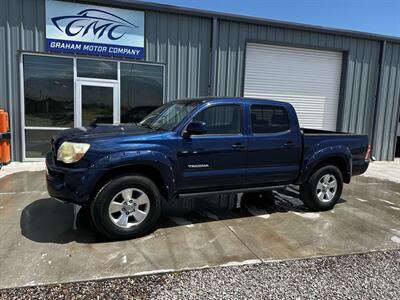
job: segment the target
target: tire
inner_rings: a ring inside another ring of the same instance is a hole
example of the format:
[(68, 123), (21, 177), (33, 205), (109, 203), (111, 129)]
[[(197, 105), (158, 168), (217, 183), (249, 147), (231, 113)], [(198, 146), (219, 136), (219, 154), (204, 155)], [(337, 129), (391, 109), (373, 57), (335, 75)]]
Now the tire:
[[(307, 206), (313, 211), (321, 211), (328, 210), (334, 207), (340, 198), (342, 193), (343, 187), (343, 177), (341, 171), (335, 166), (331, 165), (327, 165), (320, 168), (315, 171), (310, 177), (307, 182), (303, 184), (300, 188), (300, 198), (304, 203)], [(335, 180), (336, 186), (334, 183)]]
[(90, 206), (91, 216), (94, 225), (101, 235), (111, 240), (135, 238), (148, 234), (154, 228), (161, 213), (161, 195), (156, 185), (148, 178), (141, 175), (131, 174), (113, 178), (100, 189)]

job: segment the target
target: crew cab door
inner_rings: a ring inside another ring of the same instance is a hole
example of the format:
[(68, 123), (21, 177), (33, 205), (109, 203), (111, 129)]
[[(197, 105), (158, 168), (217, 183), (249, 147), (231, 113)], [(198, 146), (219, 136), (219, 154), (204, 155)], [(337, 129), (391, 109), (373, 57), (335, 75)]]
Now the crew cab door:
[(251, 185), (266, 185), (293, 182), (296, 178), (298, 174), (301, 157), (301, 138), (296, 115), (294, 110), (290, 111), (294, 118), (289, 118), (289, 113), (286, 106), (258, 104), (249, 104), (249, 121), (248, 156), (248, 165), (246, 173), (246, 184)]
[(209, 191), (213, 189), (222, 189), (239, 186), (243, 184), (246, 165), (246, 155), (247, 139), (243, 134), (243, 106), (239, 103), (234, 103), (228, 104), (224, 103), (222, 104), (211, 104), (200, 111), (195, 115), (191, 121), (201, 121), (206, 123), (206, 133), (199, 135), (193, 135), (189, 137), (182, 137), (178, 151), (179, 178), (178, 187), (180, 191), (194, 192), (205, 191)]

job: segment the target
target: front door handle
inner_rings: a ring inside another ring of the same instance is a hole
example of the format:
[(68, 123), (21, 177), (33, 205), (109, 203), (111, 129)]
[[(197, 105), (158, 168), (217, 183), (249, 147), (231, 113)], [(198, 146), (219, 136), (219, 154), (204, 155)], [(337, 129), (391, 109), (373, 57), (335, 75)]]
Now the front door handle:
[(285, 143), (284, 146), (284, 147), (289, 148), (295, 147), (295, 144), (291, 141), (289, 141)]
[(236, 143), (232, 145), (232, 148), (240, 150), (244, 150), (246, 147), (244, 144), (240, 143)]
[(178, 151), (179, 154), (184, 155), (197, 154), (205, 151), (204, 150), (203, 148), (198, 148), (194, 150), (184, 150)]

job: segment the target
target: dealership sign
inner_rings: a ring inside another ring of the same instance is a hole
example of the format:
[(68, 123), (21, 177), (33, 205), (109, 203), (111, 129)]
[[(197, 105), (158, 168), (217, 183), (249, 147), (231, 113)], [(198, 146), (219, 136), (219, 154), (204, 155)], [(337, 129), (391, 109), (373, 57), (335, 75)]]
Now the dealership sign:
[(109, 56), (116, 56), (134, 58), (144, 58), (144, 12), (106, 7), (50, 0), (46, 0), (46, 50), (56, 52), (63, 52), (85, 54), (91, 54)]

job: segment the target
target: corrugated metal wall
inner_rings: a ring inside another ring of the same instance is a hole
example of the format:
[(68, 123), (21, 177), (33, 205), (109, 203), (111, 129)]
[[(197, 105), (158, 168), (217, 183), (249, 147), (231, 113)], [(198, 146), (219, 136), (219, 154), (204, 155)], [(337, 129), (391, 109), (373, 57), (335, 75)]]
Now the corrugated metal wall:
[[(218, 36), (217, 75), (216, 94), (222, 96), (241, 96), (244, 79), (244, 65), (246, 45), (246, 41), (256, 41), (261, 43), (282, 44), (300, 47), (311, 47), (322, 49), (338, 50), (344, 52), (345, 70), (342, 80), (342, 91), (339, 101), (340, 102), (338, 124), (338, 130), (357, 133), (364, 133), (372, 137), (374, 109), (377, 81), (379, 74), (379, 60), (380, 42), (371, 40), (304, 31), (284, 29), (276, 27), (258, 25), (222, 20), (219, 24)], [(383, 159), (392, 159), (394, 156), (381, 155), (389, 146), (389, 141), (392, 136), (387, 135), (385, 142), (382, 142), (382, 149), (376, 143), (374, 154)]]
[(387, 43), (384, 58), (378, 102), (376, 116), (376, 124), (374, 140), (375, 152), (378, 160), (389, 160), (393, 159), (394, 155), (397, 132), (398, 117), (400, 101), (400, 44)]
[[(219, 20), (216, 50), (216, 82), (210, 82), (210, 53), (212, 34), (212, 18), (148, 11), (146, 15), (146, 60), (167, 64), (167, 100), (211, 94), (209, 85), (214, 84), (217, 96), (242, 96), (246, 40), (256, 40), (268, 43), (283, 43), (288, 45), (335, 49), (344, 51), (346, 64), (343, 76), (338, 123), (338, 129), (351, 132), (366, 133), (372, 136), (376, 90), (379, 73), (379, 56), (381, 41), (324, 33), (319, 33), (303, 30), (286, 29), (268, 25), (256, 25), (235, 21)], [(21, 130), (20, 109), (19, 50), (44, 52), (45, 26), (45, 0), (0, 0), (0, 106), (11, 112), (13, 139), (13, 160), (21, 160), (21, 145), (20, 134)], [(377, 108), (374, 153), (378, 159), (393, 159), (395, 136), (395, 126), (399, 103), (400, 71), (400, 45), (388, 42), (386, 49), (385, 62), (381, 78), (382, 89), (379, 95), (379, 103)]]
[[(166, 13), (146, 12), (146, 33), (145, 48), (147, 61), (165, 63), (167, 67), (167, 100), (208, 95), (211, 33), (211, 19)], [(45, 36), (45, 0), (0, 0), (0, 67), (0, 107), (10, 112), (11, 126), (13, 135), (12, 140), (13, 160), (21, 160), (21, 137), (19, 61), (19, 51), (31, 51), (44, 52)]]
[(12, 155), (13, 160), (19, 160), (22, 158), (21, 153), (21, 132), (20, 99), (19, 60), (20, 58), (19, 51), (44, 51), (45, 27), (45, 6), (43, 0), (34, 0), (30, 1), (22, 0), (1, 0), (0, 3), (0, 97), (0, 106), (10, 112), (10, 124), (12, 135)]
[(211, 19), (172, 14), (152, 12), (146, 12), (146, 60), (163, 63), (167, 63), (168, 71), (168, 100), (209, 95), (209, 75), (211, 32)]

